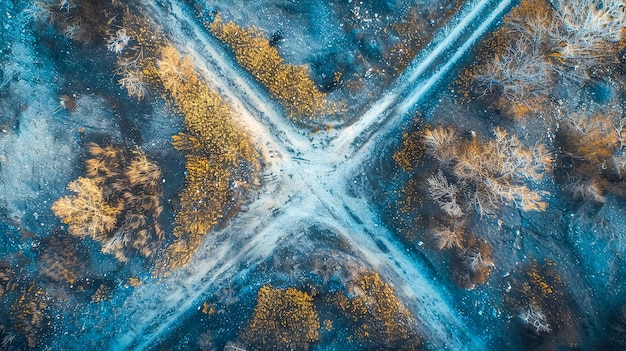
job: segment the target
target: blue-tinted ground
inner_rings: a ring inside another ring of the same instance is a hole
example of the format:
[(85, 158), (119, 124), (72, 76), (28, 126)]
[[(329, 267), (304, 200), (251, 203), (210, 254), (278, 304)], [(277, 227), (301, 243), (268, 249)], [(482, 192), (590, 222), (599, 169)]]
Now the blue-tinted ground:
[[(171, 146), (171, 137), (183, 129), (182, 120), (159, 95), (138, 101), (117, 85), (115, 54), (107, 51), (102, 38), (86, 45), (66, 37), (52, 25), (37, 19), (35, 6), (29, 1), (7, 0), (0, 5), (0, 290), (0, 350), (72, 350), (129, 348), (223, 350), (227, 345), (253, 349), (243, 336), (255, 308), (257, 292), (264, 284), (283, 289), (292, 286), (313, 296), (321, 320), (334, 320), (333, 328), (321, 328), (320, 341), (306, 346), (313, 350), (382, 349), (385, 345), (362, 342), (352, 335), (356, 324), (341, 315), (328, 300), (333, 293), (352, 295), (349, 283), (360, 268), (376, 271), (386, 280), (398, 279), (398, 273), (378, 267), (332, 228), (295, 223), (264, 258), (235, 262), (236, 272), (224, 280), (209, 270), (202, 280), (203, 294), (194, 295), (192, 279), (152, 277), (152, 262), (137, 255), (124, 264), (101, 252), (98, 242), (71, 236), (49, 207), (67, 193), (66, 184), (82, 175), (88, 142), (140, 148), (163, 169), (163, 211), (160, 221), (165, 232), (172, 232), (179, 191), (183, 188), (185, 157)], [(450, 333), (479, 336), (485, 349), (538, 350), (620, 350), (626, 337), (626, 299), (624, 295), (626, 206), (623, 198), (609, 193), (602, 204), (576, 200), (559, 185), (559, 169), (540, 186), (550, 193), (546, 212), (525, 212), (506, 207), (496, 216), (470, 217), (468, 227), (491, 244), (494, 267), (486, 281), (470, 290), (455, 285), (451, 270), (457, 263), (449, 253), (434, 250), (427, 233), (437, 212), (425, 202), (406, 213), (404, 186), (410, 175), (395, 163), (393, 156), (402, 146), (402, 132), (424, 127), (411, 121), (414, 116), (433, 125), (453, 125), (461, 134), (473, 131), (484, 137), (498, 124), (530, 140), (544, 140), (545, 126), (531, 121), (521, 125), (482, 105), (480, 100), (463, 104), (454, 92), (457, 69), (416, 110), (391, 136), (375, 145), (373, 155), (354, 182), (356, 191), (381, 219), (380, 226), (390, 228), (396, 244), (423, 268), (423, 274), (468, 331)], [(274, 42), (289, 63), (310, 65), (313, 79), (333, 99), (351, 101), (341, 124), (365, 110), (397, 77), (398, 58), (389, 54), (402, 35), (392, 32), (393, 24), (416, 12), (423, 48), (459, 5), (453, 2), (372, 1), (368, 2), (219, 2), (181, 1), (188, 17), (200, 22), (209, 21), (217, 12), (243, 26), (259, 26)], [(157, 317), (171, 322), (162, 330), (135, 328), (141, 314), (133, 304), (140, 300), (147, 315), (159, 309), (158, 302), (169, 290), (188, 292), (190, 305)], [(533, 302), (541, 305), (550, 319), (551, 333), (539, 333), (521, 321), (519, 309)], [(224, 222), (201, 257), (220, 252), (220, 243), (242, 242), (254, 233), (230, 233)], [(430, 321), (415, 314), (415, 327), (425, 349), (442, 349), (448, 344), (427, 333)], [(425, 160), (412, 172), (430, 174), (434, 166)], [(379, 240), (379, 255), (390, 252)], [(344, 75), (343, 81), (328, 79), (338, 72)], [(411, 309), (421, 301), (403, 301)], [(72, 280), (63, 275), (64, 269), (73, 272)], [(144, 345), (142, 332), (152, 340)], [(550, 145), (557, 154), (559, 145)]]

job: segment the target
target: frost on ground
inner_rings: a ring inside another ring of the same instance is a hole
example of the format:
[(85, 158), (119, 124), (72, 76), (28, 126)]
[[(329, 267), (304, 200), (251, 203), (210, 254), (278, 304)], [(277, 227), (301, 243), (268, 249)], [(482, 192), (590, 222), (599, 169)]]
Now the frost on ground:
[[(5, 32), (7, 48), (11, 51), (3, 59), (0, 67), (4, 76), (0, 88), (4, 97), (0, 101), (0, 107), (3, 113), (2, 128), (0, 135), (0, 204), (4, 209), (8, 217), (18, 221), (37, 221), (38, 215), (45, 214), (53, 200), (58, 197), (60, 191), (71, 177), (74, 160), (78, 152), (75, 142), (76, 131), (58, 122), (66, 111), (61, 111), (56, 93), (56, 74), (45, 58), (39, 59), (38, 51), (42, 49), (37, 47), (33, 37), (19, 30)], [(16, 21), (22, 26), (27, 22), (28, 18), (22, 14)]]

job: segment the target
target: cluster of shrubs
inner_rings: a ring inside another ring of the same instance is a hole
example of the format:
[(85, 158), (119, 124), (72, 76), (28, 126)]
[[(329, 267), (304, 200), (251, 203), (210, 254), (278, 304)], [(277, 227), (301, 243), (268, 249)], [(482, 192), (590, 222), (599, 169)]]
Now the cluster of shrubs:
[[(347, 283), (345, 291), (327, 291), (325, 287), (321, 290), (308, 286), (304, 291), (292, 287), (283, 289), (265, 285), (259, 288), (256, 299), (256, 305), (250, 318), (244, 325), (237, 341), (228, 343), (226, 349), (243, 349), (247, 346), (255, 350), (305, 350), (327, 343), (344, 347), (362, 349), (415, 350), (421, 348), (421, 342), (417, 335), (416, 320), (398, 297), (390, 284), (386, 282), (376, 273), (369, 271), (362, 271)], [(205, 350), (214, 345), (210, 333), (204, 333), (199, 340)], [(345, 330), (338, 329), (345, 325)]]
[(286, 63), (278, 51), (258, 28), (241, 28), (233, 22), (226, 22), (218, 15), (210, 26), (211, 32), (219, 39), (230, 46), (239, 64), (246, 69), (269, 90), (269, 92), (285, 106), (291, 118), (296, 120), (304, 118), (309, 120), (331, 110), (326, 98), (326, 94), (321, 92), (309, 76), (308, 66), (304, 65), (299, 66)]
[(537, 110), (550, 100), (558, 81), (568, 82), (579, 86), (593, 77), (595, 68), (614, 66), (620, 62), (619, 54), (623, 46), (621, 42), (626, 22), (626, 14), (622, 0), (580, 0), (568, 1), (524, 0), (505, 17), (503, 26), (494, 33), (488, 41), (483, 52), (479, 54), (479, 63), (470, 70), (470, 82), (472, 95), (487, 97), (494, 102), (495, 106), (511, 116), (520, 117)]
[(101, 147), (92, 143), (88, 149), (92, 157), (86, 161), (86, 177), (81, 177), (68, 184), (68, 189), (76, 194), (61, 198), (53, 204), (52, 210), (68, 227), (68, 233), (78, 237), (89, 237), (101, 243), (102, 251), (113, 255), (121, 261), (127, 261), (129, 252), (137, 252), (146, 257), (150, 257), (157, 249), (164, 238), (164, 234), (158, 222), (162, 209), (161, 201), (162, 195), (161, 183), (162, 179), (160, 168), (139, 150), (130, 151), (124, 148), (112, 146)]

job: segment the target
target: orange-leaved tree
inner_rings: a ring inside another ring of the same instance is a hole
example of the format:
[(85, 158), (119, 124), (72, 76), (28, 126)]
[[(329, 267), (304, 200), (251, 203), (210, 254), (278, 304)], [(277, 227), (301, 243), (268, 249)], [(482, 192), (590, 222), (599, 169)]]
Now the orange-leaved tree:
[(547, 205), (542, 199), (545, 192), (531, 190), (525, 183), (526, 181), (539, 182), (552, 167), (552, 157), (544, 145), (538, 143), (530, 147), (525, 146), (516, 136), (508, 134), (506, 130), (499, 127), (493, 130), (494, 138), (485, 142), (479, 141), (476, 137), (466, 140), (459, 138), (453, 129), (438, 127), (433, 129), (425, 129), (423, 136), (427, 153), (439, 163), (439, 173), (430, 177), (428, 181), (430, 196), (444, 212), (453, 217), (460, 217), (463, 213), (463, 208), (473, 207), (482, 214), (491, 214), (502, 205), (511, 205), (526, 211), (544, 211)]

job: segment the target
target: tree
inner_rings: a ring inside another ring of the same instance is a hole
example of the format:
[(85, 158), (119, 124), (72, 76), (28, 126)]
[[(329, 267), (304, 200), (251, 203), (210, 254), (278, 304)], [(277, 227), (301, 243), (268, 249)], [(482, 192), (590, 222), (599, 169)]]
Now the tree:
[(122, 77), (118, 81), (121, 87), (127, 90), (129, 96), (133, 97), (133, 96), (140, 100), (145, 96), (148, 91), (147, 84), (147, 80), (142, 71), (138, 68), (130, 66), (122, 66), (122, 69), (117, 72), (121, 72)]
[(457, 201), (458, 189), (456, 185), (449, 183), (447, 179), (440, 170), (437, 174), (428, 178), (428, 191), (430, 196), (441, 209), (448, 215), (452, 217), (460, 217), (464, 215), (462, 210)]
[(535, 38), (530, 38), (526, 36), (522, 36), (510, 46), (505, 48), (503, 53), (499, 54), (481, 66), (474, 78), (483, 93), (497, 93), (509, 100), (525, 103), (529, 103), (533, 98), (547, 94), (550, 86), (552, 70)]
[(112, 146), (101, 147), (93, 143), (88, 146), (92, 157), (86, 161), (86, 176), (68, 184), (68, 189), (76, 193), (76, 195), (63, 197), (55, 202), (52, 207), (53, 212), (67, 224), (69, 233), (82, 238), (88, 236), (101, 243), (103, 252), (111, 254), (123, 262), (127, 261), (128, 251), (136, 251), (145, 257), (151, 256), (164, 238), (164, 234), (158, 222), (162, 210), (161, 201), (162, 193), (160, 168), (139, 150), (132, 151)]
[(459, 247), (453, 248), (453, 261), (451, 269), (453, 281), (459, 286), (468, 289), (473, 289), (476, 285), (484, 283), (487, 279), (492, 269), (495, 265), (491, 257), (492, 252), (492, 248), (486, 240), (480, 239), (474, 235), (469, 233), (463, 233)]
[(522, 114), (516, 110), (523, 111), (531, 106), (533, 101), (542, 99), (550, 92), (552, 77), (554, 71), (548, 56), (552, 45), (549, 33), (554, 25), (551, 6), (544, 0), (522, 0), (504, 19), (504, 25), (493, 33), (484, 46), (484, 51), (479, 54), (479, 63), (473, 67), (470, 73), (472, 77), (473, 89), (479, 96), (492, 98), (496, 106), (501, 110), (515, 112), (516, 117)]
[(623, 0), (556, 0), (548, 2), (544, 0), (523, 0), (504, 19), (504, 26), (493, 34), (485, 46), (485, 50), (479, 56), (479, 63), (471, 70), (472, 80), (479, 96), (491, 96), (500, 110), (509, 110), (512, 101), (513, 105), (521, 104), (528, 107), (539, 101), (545, 101), (554, 88), (553, 78), (566, 78), (578, 83), (586, 79), (588, 69), (600, 63), (615, 62), (626, 25), (626, 13)]
[(106, 234), (114, 229), (117, 223), (117, 217), (121, 212), (121, 207), (117, 206), (113, 206), (105, 201), (102, 194), (102, 190), (96, 182), (90, 178), (79, 177), (78, 179), (69, 183), (67, 189), (77, 194), (76, 195), (64, 197), (58, 200), (53, 204), (52, 209), (56, 216), (60, 217), (64, 223), (69, 225), (68, 230), (70, 234), (81, 237), (91, 236), (95, 239), (104, 237)]
[(479, 272), (486, 267), (493, 266), (493, 263), (488, 255), (486, 255), (483, 249), (479, 245), (468, 250), (464, 258), (464, 262), (467, 266), (472, 272)]
[(560, 161), (565, 172), (564, 186), (575, 198), (589, 201), (602, 202), (606, 200), (606, 192), (610, 191), (621, 196), (626, 196), (623, 187), (619, 184), (623, 181), (626, 168), (625, 143), (624, 127), (626, 120), (614, 113), (590, 115), (583, 113), (575, 113), (569, 115), (561, 121), (558, 135), (563, 151)]
[(594, 179), (588, 179), (584, 180), (578, 177), (571, 177), (571, 178), (565, 188), (570, 191), (575, 199), (580, 199), (588, 201), (592, 201), (602, 203), (606, 201), (605, 191), (598, 181)]
[(269, 286), (263, 286), (258, 290), (257, 301), (252, 319), (246, 332), (246, 339), (250, 340), (253, 344), (266, 350), (307, 349), (309, 344), (319, 340), (319, 332), (320, 324), (318, 314), (313, 304), (313, 298), (308, 294), (292, 288), (283, 290), (273, 288)]
[(436, 159), (440, 163), (445, 165), (454, 159), (453, 149), (457, 142), (457, 136), (455, 131), (451, 128), (436, 128), (434, 129), (426, 129), (423, 134), (423, 139), (426, 149), (427, 154)]
[(566, 60), (570, 60), (580, 65), (588, 65), (599, 59), (608, 57), (615, 52), (616, 45), (622, 39), (623, 31), (626, 26), (626, 14), (624, 0), (555, 0), (552, 1), (557, 25), (553, 26), (550, 34), (553, 36), (553, 41), (557, 44), (554, 48), (560, 57)]
[(320, 91), (309, 76), (308, 65), (293, 65), (285, 63), (283, 57), (258, 28), (241, 28), (233, 22), (224, 22), (219, 14), (211, 24), (210, 28), (213, 35), (230, 46), (238, 63), (247, 70), (260, 82), (267, 87), (271, 94), (285, 106), (290, 118), (296, 120), (301, 118), (312, 119), (318, 114), (330, 111), (326, 98), (326, 94)]
[(535, 329), (533, 330), (538, 334), (544, 333), (548, 333), (551, 331), (550, 324), (547, 322), (545, 314), (541, 310), (541, 309), (531, 304), (528, 308), (522, 311), (519, 315), (519, 317), (523, 323)]
[(121, 54), (122, 52), (128, 44), (130, 40), (130, 38), (126, 32), (125, 28), (121, 28), (116, 31), (115, 35), (111, 35), (109, 40), (107, 42), (107, 49), (117, 54)]
[[(163, 256), (157, 262), (156, 274), (164, 274), (189, 262), (193, 253), (198, 249), (204, 236), (215, 225), (239, 202), (249, 186), (255, 183), (258, 167), (256, 159), (258, 155), (248, 137), (239, 125), (235, 122), (230, 108), (224, 99), (201, 80), (196, 72), (191, 58), (182, 56), (174, 46), (165, 45), (155, 48), (157, 56), (153, 64), (143, 64), (149, 68), (151, 77), (160, 83), (164, 92), (170, 96), (178, 112), (184, 116), (185, 131), (173, 136), (172, 144), (178, 150), (186, 152), (186, 165), (185, 186), (179, 195), (180, 203), (175, 219), (177, 225), (174, 230), (176, 241), (166, 248)], [(140, 37), (139, 41), (150, 47), (149, 38)]]
[(437, 225), (436, 227), (430, 230), (430, 233), (433, 238), (438, 249), (441, 250), (455, 248), (459, 248), (462, 246), (461, 239), (461, 234), (455, 230), (451, 230), (448, 226)]
[(337, 303), (341, 309), (356, 327), (354, 336), (369, 349), (415, 350), (419, 347), (420, 341), (414, 328), (415, 319), (395, 293), (391, 285), (381, 279), (379, 274), (371, 272), (364, 272), (349, 284), (349, 297), (341, 293), (337, 297)]
[[(531, 147), (527, 147), (515, 136), (510, 136), (505, 130), (498, 127), (494, 131), (494, 139), (481, 143), (475, 137), (470, 140), (457, 139), (453, 130), (449, 128), (438, 127), (431, 130), (426, 130), (424, 136), (427, 153), (439, 161), (439, 173), (428, 180), (428, 190), (430, 196), (446, 214), (456, 218), (463, 213), (461, 207), (457, 202), (458, 197), (465, 197), (465, 207), (473, 206), (481, 213), (492, 213), (502, 204), (512, 205), (526, 211), (543, 211), (547, 205), (542, 200), (543, 192), (533, 191), (524, 184), (525, 181), (540, 182), (546, 171), (552, 170), (552, 157), (543, 144), (538, 143)], [(451, 184), (445, 174), (453, 179)]]

